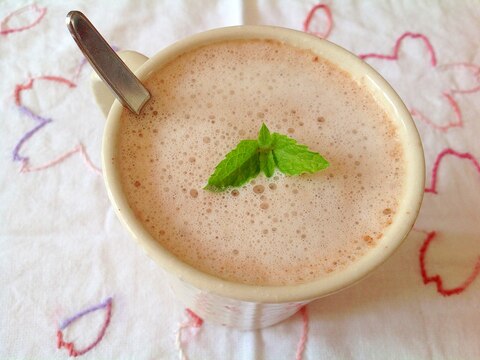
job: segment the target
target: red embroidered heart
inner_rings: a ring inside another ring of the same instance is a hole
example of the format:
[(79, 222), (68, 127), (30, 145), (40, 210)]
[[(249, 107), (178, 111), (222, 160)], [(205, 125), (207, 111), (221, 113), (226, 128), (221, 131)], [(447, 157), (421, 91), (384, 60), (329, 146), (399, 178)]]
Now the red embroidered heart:
[[(478, 244), (479, 233), (474, 231), (478, 226), (478, 218), (477, 209), (480, 199), (478, 188), (480, 188), (480, 163), (477, 158), (470, 153), (461, 153), (449, 148), (440, 152), (437, 156), (430, 175), (430, 183), (425, 190), (425, 198), (417, 224), (423, 228), (436, 228), (441, 230), (425, 232), (425, 239), (419, 251), (419, 263), (424, 284), (435, 283), (437, 288), (437, 292), (444, 296), (460, 294), (473, 282), (480, 272), (480, 260)], [(473, 270), (466, 270), (466, 266), (472, 266)], [(432, 267), (437, 270), (429, 271)]]
[[(105, 301), (95, 306), (88, 308), (69, 318), (64, 321), (60, 326), (60, 328), (57, 332), (57, 348), (61, 349), (62, 347), (67, 349), (69, 356), (77, 357), (82, 355), (86, 353), (95, 347), (103, 338), (105, 334), (107, 328), (110, 322), (111, 317), (112, 303), (112, 298), (107, 298)], [(104, 323), (101, 328), (96, 338), (91, 344), (80, 350), (77, 350), (75, 347), (74, 342), (68, 342), (64, 341), (63, 336), (63, 331), (73, 323), (84, 316), (102, 309), (106, 311)]]
[[(333, 20), (332, 15), (330, 9), (327, 5), (323, 4), (317, 4), (309, 11), (304, 21), (303, 26), (303, 31), (310, 33), (317, 36), (321, 38), (327, 38), (332, 30), (333, 24)], [(321, 18), (319, 14), (324, 14), (324, 20), (322, 20), (326, 22), (326, 27), (323, 31), (315, 30), (321, 22)]]
[[(467, 289), (476, 278), (480, 272), (480, 256), (478, 256), (471, 272), (466, 279), (459, 285), (447, 288), (444, 284), (445, 280), (442, 276), (438, 274), (430, 275), (427, 270), (427, 254), (431, 248), (431, 244), (433, 241), (438, 239), (439, 234), (434, 231), (427, 233), (423, 244), (419, 252), (419, 260), (422, 278), (424, 284), (435, 283), (437, 288), (437, 292), (444, 296), (458, 295)], [(451, 256), (444, 256), (444, 260), (448, 259), (451, 260)], [(441, 267), (445, 274), (445, 263)], [(457, 267), (451, 266), (453, 273)], [(452, 241), (455, 239), (449, 239), (447, 241)]]

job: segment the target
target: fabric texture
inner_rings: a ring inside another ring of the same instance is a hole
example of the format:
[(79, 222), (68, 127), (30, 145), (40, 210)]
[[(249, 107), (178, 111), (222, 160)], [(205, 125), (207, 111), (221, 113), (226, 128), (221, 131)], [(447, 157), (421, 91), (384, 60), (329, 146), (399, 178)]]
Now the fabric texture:
[[(72, 355), (89, 359), (278, 359), (480, 359), (480, 321), (478, 297), (480, 293), (480, 147), (480, 4), (475, 1), (296, 1), (292, 0), (146, 1), (91, 2), (85, 1), (24, 3), (13, 0), (0, 3), (0, 62), (3, 76), (0, 82), (1, 130), (0, 153), (0, 359), (64, 359)], [(144, 254), (119, 223), (108, 200), (101, 175), (100, 149), (104, 120), (91, 95), (89, 82), (90, 70), (65, 26), (65, 15), (72, 9), (82, 10), (115, 48), (136, 50), (148, 56), (183, 37), (213, 28), (243, 24), (275, 25), (315, 33), (357, 54), (382, 74), (400, 94), (417, 124), (425, 149), (427, 175), (424, 202), (415, 228), (394, 256), (356, 286), (308, 305), (305, 311), (273, 327), (248, 333), (200, 321), (175, 300), (159, 267)], [(304, 351), (298, 341), (305, 335)]]

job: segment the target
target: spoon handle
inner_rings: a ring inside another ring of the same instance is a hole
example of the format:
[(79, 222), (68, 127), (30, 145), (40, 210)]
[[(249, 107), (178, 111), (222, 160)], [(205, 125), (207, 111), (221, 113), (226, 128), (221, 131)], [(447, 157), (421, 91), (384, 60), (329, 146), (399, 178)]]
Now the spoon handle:
[(67, 16), (66, 20), (67, 26), (72, 36), (80, 49), (99, 76), (108, 86), (122, 104), (134, 113), (138, 114), (146, 102), (150, 99), (150, 95), (148, 91), (108, 44), (83, 13), (76, 11), (70, 11)]

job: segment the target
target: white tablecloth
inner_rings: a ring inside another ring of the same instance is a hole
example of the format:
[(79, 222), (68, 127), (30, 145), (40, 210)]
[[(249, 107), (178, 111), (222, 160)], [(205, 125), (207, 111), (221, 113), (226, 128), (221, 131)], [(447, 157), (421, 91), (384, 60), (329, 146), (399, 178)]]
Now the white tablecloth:
[[(1, 122), (0, 161), (0, 359), (63, 359), (75, 355), (90, 359), (171, 359), (183, 356), (194, 359), (469, 359), (480, 359), (480, 279), (476, 276), (480, 268), (480, 2), (476, 1), (327, 1), (319, 4), (313, 1), (147, 1), (89, 2), (85, 1), (25, 3), (13, 0), (0, 3)], [(271, 24), (317, 33), (363, 57), (392, 83), (412, 112), (424, 142), (427, 171), (426, 192), (422, 210), (414, 231), (393, 257), (360, 284), (307, 306), (304, 318), (300, 313), (275, 327), (246, 333), (202, 322), (187, 314), (171, 293), (162, 272), (129, 237), (116, 218), (105, 193), (100, 167), (100, 145), (104, 120), (89, 91), (90, 70), (66, 29), (64, 17), (72, 9), (82, 10), (113, 45), (120, 49), (134, 49), (149, 55), (185, 36), (212, 28), (241, 24)], [(298, 348), (301, 337), (306, 336), (304, 349)], [(176, 334), (182, 326), (180, 343), (176, 342)]]

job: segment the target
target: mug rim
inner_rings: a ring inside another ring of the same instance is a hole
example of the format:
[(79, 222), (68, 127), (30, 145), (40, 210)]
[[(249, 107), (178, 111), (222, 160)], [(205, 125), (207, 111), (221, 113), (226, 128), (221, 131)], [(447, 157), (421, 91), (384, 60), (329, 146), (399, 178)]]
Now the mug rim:
[(206, 292), (233, 299), (258, 303), (278, 303), (313, 300), (341, 290), (359, 281), (383, 263), (399, 247), (410, 231), (418, 214), (424, 193), (425, 171), (423, 150), (420, 138), (410, 113), (388, 82), (369, 65), (347, 50), (324, 39), (296, 30), (272, 26), (262, 26), (243, 25), (214, 29), (189, 36), (161, 50), (148, 60), (135, 73), (142, 82), (158, 69), (182, 54), (198, 47), (217, 42), (238, 39), (271, 39), (286, 43), (292, 46), (311, 50), (349, 73), (354, 80), (367, 86), (369, 91), (375, 99), (397, 124), (402, 140), (406, 169), (404, 191), (399, 209), (393, 222), (385, 231), (381, 242), (355, 262), (340, 270), (306, 283), (281, 286), (250, 285), (233, 282), (202, 272), (183, 262), (160, 245), (147, 231), (133, 213), (123, 192), (115, 161), (120, 117), (124, 109), (118, 100), (114, 101), (106, 121), (102, 144), (102, 163), (105, 183), (110, 200), (119, 219), (136, 241), (143, 247), (147, 254), (165, 270), (185, 283)]

